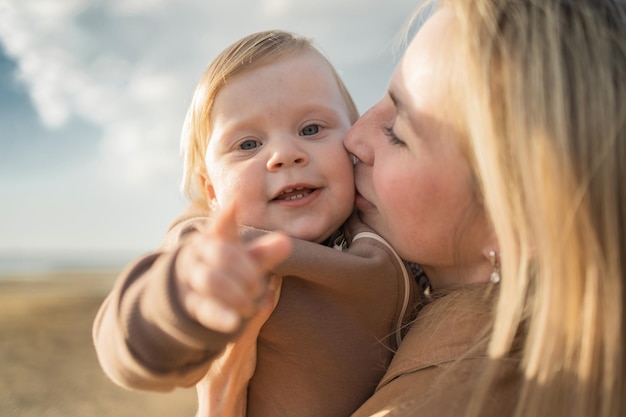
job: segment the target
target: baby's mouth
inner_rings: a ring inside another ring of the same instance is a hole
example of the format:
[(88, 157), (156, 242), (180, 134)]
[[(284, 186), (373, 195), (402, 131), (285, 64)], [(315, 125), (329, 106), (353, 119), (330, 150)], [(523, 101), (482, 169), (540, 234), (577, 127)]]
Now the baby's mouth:
[(282, 200), (286, 201), (295, 200), (305, 197), (316, 190), (314, 189), (302, 187), (297, 187), (293, 188), (286, 189), (277, 196), (274, 200)]

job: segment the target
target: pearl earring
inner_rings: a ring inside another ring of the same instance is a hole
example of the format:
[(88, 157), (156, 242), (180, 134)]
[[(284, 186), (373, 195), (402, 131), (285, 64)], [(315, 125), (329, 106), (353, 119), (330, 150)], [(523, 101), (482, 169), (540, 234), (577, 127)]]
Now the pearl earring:
[(212, 198), (209, 203), (209, 207), (212, 212), (216, 212), (218, 210), (219, 206), (219, 204), (216, 198)]
[(489, 252), (489, 260), (493, 270), (490, 276), (490, 281), (493, 283), (499, 283), (501, 279), (500, 272), (500, 265), (498, 261), (496, 252), (492, 250), (492, 251)]

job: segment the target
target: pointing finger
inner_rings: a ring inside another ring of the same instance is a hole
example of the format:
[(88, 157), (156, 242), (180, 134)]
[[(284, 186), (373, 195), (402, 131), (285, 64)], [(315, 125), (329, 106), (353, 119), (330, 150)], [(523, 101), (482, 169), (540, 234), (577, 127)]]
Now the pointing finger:
[(212, 230), (211, 232), (214, 236), (229, 242), (240, 242), (239, 229), (236, 218), (237, 210), (236, 203), (232, 203), (227, 206), (219, 210), (218, 211), (214, 219)]

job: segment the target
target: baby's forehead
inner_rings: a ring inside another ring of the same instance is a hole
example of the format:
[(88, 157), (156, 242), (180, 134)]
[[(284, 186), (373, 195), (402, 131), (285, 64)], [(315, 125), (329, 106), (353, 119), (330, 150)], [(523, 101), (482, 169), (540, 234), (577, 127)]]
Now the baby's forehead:
[[(286, 51), (281, 51), (269, 54), (232, 73), (224, 78), (223, 83), (215, 93), (213, 104), (210, 113), (210, 118), (214, 118), (214, 112), (225, 103), (234, 106), (228, 113), (233, 113), (248, 108), (243, 101), (253, 101), (260, 96), (265, 100), (263, 106), (270, 105), (275, 101), (285, 102), (285, 106), (291, 110), (295, 107), (306, 107), (307, 103), (318, 101), (317, 110), (329, 107), (343, 116), (347, 115), (352, 124), (358, 117), (358, 112), (352, 99), (341, 79), (328, 59), (317, 49), (312, 47)], [(238, 96), (238, 100), (233, 100), (232, 96)]]
[(242, 66), (239, 70), (233, 73), (231, 77), (234, 77), (247, 74), (272, 65), (283, 63), (289, 63), (296, 60), (303, 61), (307, 61), (311, 64), (314, 64), (317, 69), (328, 71), (337, 77), (338, 75), (330, 62), (321, 52), (314, 48), (310, 47), (311, 48), (304, 48), (269, 54), (254, 61)]
[(216, 102), (235, 94), (252, 99), (254, 94), (278, 97), (282, 95), (295, 94), (302, 100), (317, 96), (323, 97), (328, 100), (334, 100), (343, 95), (340, 83), (333, 68), (323, 56), (316, 52), (305, 52), (272, 59), (268, 59), (250, 66), (244, 71), (239, 72), (226, 79), (216, 95)]

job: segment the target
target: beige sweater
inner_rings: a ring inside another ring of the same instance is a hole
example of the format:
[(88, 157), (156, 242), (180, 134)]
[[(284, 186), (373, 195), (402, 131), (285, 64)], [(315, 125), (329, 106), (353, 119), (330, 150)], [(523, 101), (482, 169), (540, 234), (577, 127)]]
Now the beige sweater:
[[(353, 218), (344, 230), (348, 246), (343, 251), (294, 238), (294, 252), (274, 273), (282, 277), (281, 297), (276, 308), (261, 330), (258, 338), (256, 370), (249, 384), (247, 417), (319, 417), (348, 416), (371, 395), (385, 372), (396, 348), (398, 327), (409, 319), (418, 294), (414, 280), (389, 246), (362, 223)], [(127, 267), (102, 305), (94, 323), (93, 334), (98, 357), (105, 372), (118, 384), (131, 388), (162, 391), (191, 386), (202, 380), (213, 362), (229, 342), (237, 343), (236, 335), (218, 333), (202, 326), (186, 315), (176, 301), (173, 274), (177, 250), (188, 235), (205, 229), (211, 220), (206, 217), (191, 217), (175, 223), (159, 250), (143, 257)], [(208, 395), (199, 384), (198, 389), (200, 407), (199, 416), (204, 417), (202, 405)]]

